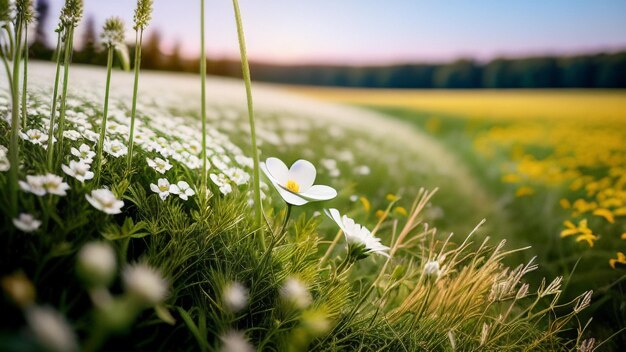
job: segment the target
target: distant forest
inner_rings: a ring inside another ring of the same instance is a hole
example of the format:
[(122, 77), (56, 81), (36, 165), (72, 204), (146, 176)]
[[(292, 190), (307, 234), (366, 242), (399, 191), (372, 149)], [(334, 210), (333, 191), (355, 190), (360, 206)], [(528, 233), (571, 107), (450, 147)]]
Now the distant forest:
[[(498, 58), (484, 64), (467, 58), (447, 63), (416, 63), (370, 66), (291, 65), (280, 65), (252, 62), (251, 67), (253, 80), (278, 83), (346, 87), (389, 88), (446, 88), (461, 89), (484, 88), (626, 88), (626, 50), (618, 53), (607, 53), (562, 57)], [(199, 72), (199, 60), (186, 59), (180, 56), (180, 44), (176, 45), (171, 55), (160, 52), (161, 34), (153, 30), (145, 41), (142, 50), (142, 69), (190, 72)], [(106, 65), (106, 54), (99, 48), (98, 35), (93, 18), (86, 18), (81, 48), (73, 53), (73, 62), (100, 65)], [(44, 31), (49, 9), (47, 0), (38, 0), (39, 20), (34, 42), (30, 48), (31, 57), (47, 61), (54, 56), (53, 48), (48, 47)], [(228, 59), (207, 59), (207, 74), (230, 77), (241, 77), (240, 61)]]

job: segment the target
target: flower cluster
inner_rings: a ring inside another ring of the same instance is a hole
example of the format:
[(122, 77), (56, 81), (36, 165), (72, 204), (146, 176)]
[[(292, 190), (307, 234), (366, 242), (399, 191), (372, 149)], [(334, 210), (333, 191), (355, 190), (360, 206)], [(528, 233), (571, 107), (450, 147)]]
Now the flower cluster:
[(65, 196), (67, 191), (71, 187), (66, 183), (65, 183), (61, 177), (50, 173), (43, 175), (30, 175), (26, 176), (26, 181), (19, 181), (19, 185), (22, 190), (26, 192), (32, 193), (38, 196), (44, 196), (48, 194), (61, 196)]

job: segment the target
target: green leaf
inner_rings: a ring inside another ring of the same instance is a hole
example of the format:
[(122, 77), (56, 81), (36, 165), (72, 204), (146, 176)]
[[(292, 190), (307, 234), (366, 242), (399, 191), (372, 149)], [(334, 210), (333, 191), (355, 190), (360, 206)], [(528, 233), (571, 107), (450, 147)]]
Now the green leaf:
[(150, 232), (145, 230), (147, 230), (147, 223), (143, 221), (136, 223), (133, 222), (132, 218), (127, 217), (121, 227), (115, 223), (107, 224), (103, 231), (101, 233), (103, 237), (109, 240), (113, 241), (128, 238), (141, 238), (146, 236), (150, 234)]
[(130, 61), (128, 47), (124, 44), (120, 44), (115, 46), (115, 51), (124, 71), (130, 71)]
[(177, 306), (177, 310), (183, 320), (190, 331), (196, 339), (202, 350), (208, 349), (208, 342), (204, 338), (205, 334), (202, 334), (188, 312), (181, 308)]
[(155, 312), (156, 314), (161, 320), (170, 325), (175, 325), (176, 321), (176, 320), (165, 306), (161, 305), (157, 305), (155, 308)]

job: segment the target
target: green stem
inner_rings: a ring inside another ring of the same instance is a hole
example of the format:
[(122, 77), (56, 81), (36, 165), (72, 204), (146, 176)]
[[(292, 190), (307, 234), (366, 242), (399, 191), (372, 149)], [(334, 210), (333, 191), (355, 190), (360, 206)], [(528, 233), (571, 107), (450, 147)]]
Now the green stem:
[(108, 107), (110, 84), (111, 73), (112, 69), (113, 53), (113, 47), (108, 47), (107, 64), (107, 71), (105, 93), (105, 97), (103, 111), (103, 115), (101, 124), (100, 129), (100, 134), (97, 146), (96, 158), (95, 161), (97, 164), (95, 175), (95, 183), (99, 184), (101, 172), (102, 164), (103, 145), (106, 135), (106, 129), (108, 113)]
[(201, 24), (200, 22), (201, 30), (201, 53), (200, 64), (201, 86), (201, 109), (202, 131), (202, 154), (201, 152), (202, 162), (201, 189), (205, 190), (207, 186), (207, 171), (206, 164), (207, 166), (206, 149), (206, 63), (205, 40), (204, 31), (205, 33), (204, 16), (204, 0), (201, 0)]
[(136, 32), (135, 50), (134, 65), (134, 83), (132, 103), (131, 112), (131, 120), (130, 129), (128, 150), (127, 161), (127, 168), (129, 172), (132, 165), (132, 161), (134, 142), (134, 130), (136, 114), (136, 106), (138, 89), (139, 75), (140, 66), (141, 60), (141, 47), (142, 43), (143, 29), (139, 28)]
[[(259, 157), (257, 145), (253, 104), (251, 89), (251, 84), (250, 71), (247, 57), (245, 41), (241, 16), (239, 7), (238, 0), (233, 0), (233, 4), (237, 28), (243, 77), (245, 84), (250, 128), (252, 149), (252, 155), (254, 164), (253, 177), (255, 212), (256, 225), (260, 227), (262, 223), (262, 207), (260, 191), (260, 186)], [(261, 237), (262, 235), (262, 231), (260, 231)]]
[(47, 159), (48, 166), (48, 170), (52, 172), (53, 170), (54, 144), (54, 130), (56, 115), (57, 100), (58, 90), (58, 86), (60, 73), (61, 61), (61, 43), (62, 33), (63, 32), (59, 31), (57, 41), (56, 52), (56, 66), (55, 81), (53, 91), (52, 104), (51, 108), (50, 123), (48, 134)]
[(63, 156), (63, 144), (64, 136), (63, 136), (65, 121), (66, 106), (67, 96), (67, 90), (69, 78), (69, 66), (72, 58), (73, 44), (73, 40), (74, 28), (72, 24), (70, 24), (67, 29), (66, 40), (64, 51), (64, 72), (62, 93), (61, 97), (60, 114), (59, 118), (57, 131), (58, 149), (59, 155)]
[(19, 157), (19, 149), (18, 132), (20, 128), (19, 99), (19, 75), (21, 55), (22, 20), (18, 17), (16, 26), (16, 33), (13, 62), (13, 71), (11, 84), (12, 104), (12, 118), (9, 155), (10, 165), (9, 175), (10, 205), (11, 216), (15, 217), (18, 213), (18, 185)]
[(24, 33), (24, 72), (23, 77), (22, 100), (22, 128), (26, 130), (27, 121), (28, 117), (27, 114), (27, 86), (28, 64), (29, 55), (28, 36), (28, 30), (27, 24)]

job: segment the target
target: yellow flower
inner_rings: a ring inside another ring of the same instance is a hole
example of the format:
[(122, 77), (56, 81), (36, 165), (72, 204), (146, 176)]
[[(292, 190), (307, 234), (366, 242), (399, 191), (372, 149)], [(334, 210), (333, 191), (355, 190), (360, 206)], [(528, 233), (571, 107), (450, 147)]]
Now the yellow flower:
[(391, 202), (396, 201), (400, 198), (399, 197), (393, 194), (390, 193), (386, 195), (386, 197), (387, 201)]
[(378, 218), (382, 218), (384, 216), (385, 212), (382, 210), (377, 210), (375, 214), (376, 217)]
[(515, 194), (517, 198), (518, 197), (528, 196), (534, 194), (534, 192), (535, 192), (533, 188), (528, 186), (522, 186), (517, 189)]
[(614, 217), (613, 213), (609, 210), (605, 208), (599, 208), (593, 211), (593, 215), (599, 216), (605, 218), (610, 224), (614, 223)]
[(399, 206), (395, 208), (394, 211), (401, 215), (406, 216), (408, 215), (407, 210), (403, 207)]
[(568, 220), (564, 222), (566, 229), (562, 230), (560, 236), (565, 237), (573, 235), (577, 235), (576, 240), (577, 242), (586, 241), (590, 247), (593, 247), (594, 243), (598, 238), (597, 236), (593, 234), (591, 229), (588, 228), (588, 224), (587, 219), (582, 219), (584, 220), (579, 221), (578, 226), (574, 225), (571, 221)]
[(504, 183), (517, 183), (521, 181), (520, 176), (516, 174), (515, 174), (510, 173), (503, 176), (502, 175), (501, 181)]
[(622, 252), (617, 252), (617, 258), (615, 259), (610, 259), (609, 262), (610, 265), (614, 270), (616, 266), (616, 263), (618, 263), (626, 265), (626, 255)]
[(594, 241), (597, 240), (597, 236), (591, 233), (586, 233), (576, 237), (576, 242), (586, 241), (590, 247), (593, 247), (594, 245)]
[(621, 235), (621, 239), (626, 240), (626, 233), (624, 233)]
[(367, 198), (362, 196), (359, 199), (363, 206), (366, 211), (367, 212), (369, 213), (371, 209), (371, 204)]
[(567, 209), (571, 208), (571, 204), (568, 199), (563, 198), (563, 199), (560, 200), (560, 204), (563, 209)]

